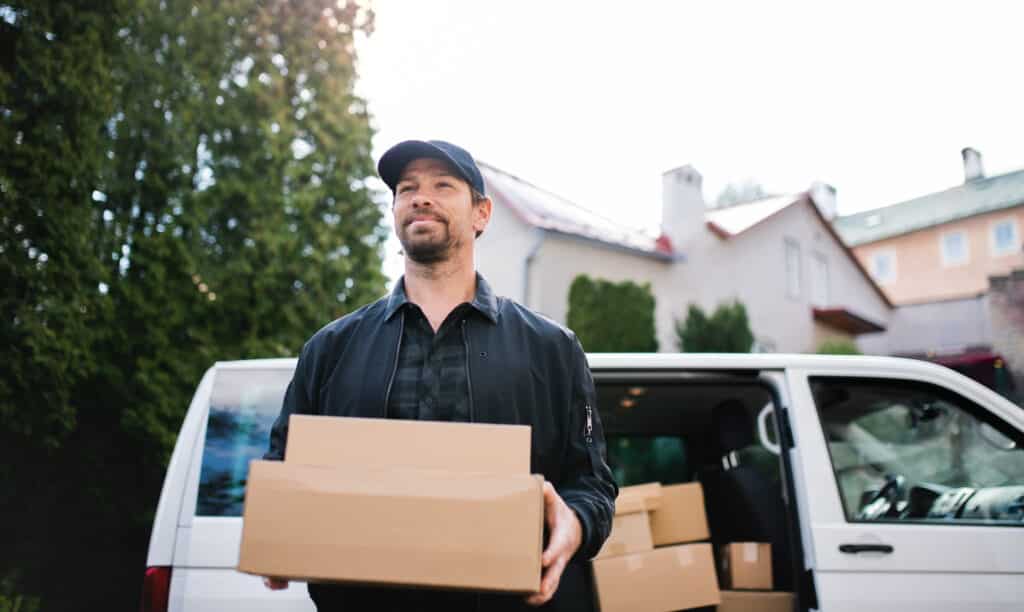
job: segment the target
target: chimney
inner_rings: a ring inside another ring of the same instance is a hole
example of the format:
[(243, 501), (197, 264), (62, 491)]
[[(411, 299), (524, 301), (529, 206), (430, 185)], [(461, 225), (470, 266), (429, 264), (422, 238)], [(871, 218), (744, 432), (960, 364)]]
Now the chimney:
[(675, 249), (681, 251), (689, 247), (692, 238), (704, 231), (706, 207), (702, 190), (702, 175), (689, 164), (662, 173), (663, 199), (662, 231), (669, 239)]
[(965, 183), (984, 178), (984, 172), (982, 162), (982, 154), (974, 148), (968, 147), (961, 150), (962, 154), (965, 178)]
[(837, 216), (837, 206), (836, 189), (832, 186), (824, 182), (816, 181), (811, 184), (809, 191), (812, 200), (827, 221), (832, 222)]

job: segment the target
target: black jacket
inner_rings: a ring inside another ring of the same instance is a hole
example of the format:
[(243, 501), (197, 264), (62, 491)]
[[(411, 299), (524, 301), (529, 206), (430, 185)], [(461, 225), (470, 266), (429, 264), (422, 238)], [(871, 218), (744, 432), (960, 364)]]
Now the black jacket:
[[(589, 610), (593, 597), (585, 563), (599, 551), (610, 530), (617, 488), (605, 460), (605, 443), (596, 405), (595, 389), (583, 349), (573, 332), (506, 298), (497, 298), (478, 274), (478, 298), (494, 317), (467, 317), (464, 324), (469, 381), (470, 417), (473, 422), (528, 425), (532, 426), (531, 471), (545, 476), (579, 517), (583, 534), (581, 547), (566, 571), (550, 608), (562, 610)], [(303, 347), (293, 378), (287, 390), (281, 412), (272, 429), (268, 459), (283, 459), (290, 413), (361, 417), (385, 417), (387, 399), (396, 367), (404, 320), (395, 293), (333, 322), (318, 331)], [(502, 605), (483, 603), (481, 609), (517, 609), (510, 600)]]

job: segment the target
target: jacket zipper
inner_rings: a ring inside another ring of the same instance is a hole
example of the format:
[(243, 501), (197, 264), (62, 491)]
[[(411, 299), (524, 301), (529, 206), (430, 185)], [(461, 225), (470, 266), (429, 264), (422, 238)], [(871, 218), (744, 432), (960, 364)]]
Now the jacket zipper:
[(585, 407), (586, 411), (586, 423), (584, 429), (584, 436), (586, 441), (588, 445), (592, 443), (592, 433), (593, 429), (592, 414), (592, 408), (588, 403)]
[(399, 355), (404, 332), (405, 316), (405, 311), (403, 308), (398, 337), (398, 341), (395, 352), (393, 367), (386, 390), (382, 419), (388, 417), (389, 401), (394, 379), (396, 375), (399, 362)]
[(466, 332), (466, 319), (463, 319), (461, 323), (463, 342), (466, 355), (465, 370), (466, 368), (467, 385), (469, 404), (469, 422), (475, 422), (474, 413), (473, 390), (472, 392), (471, 371), (470, 363), (471, 355), (469, 341)]

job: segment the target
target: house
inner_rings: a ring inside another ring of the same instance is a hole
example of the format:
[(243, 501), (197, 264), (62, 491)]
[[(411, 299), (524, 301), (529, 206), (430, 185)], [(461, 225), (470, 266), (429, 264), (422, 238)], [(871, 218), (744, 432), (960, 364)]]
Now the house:
[(495, 207), (490, 226), (478, 243), (477, 266), (497, 290), (562, 323), (566, 322), (569, 286), (580, 273), (616, 282), (627, 280), (649, 284), (656, 299), (655, 322), (660, 351), (678, 351), (675, 322), (683, 317), (691, 301), (707, 309), (736, 298), (745, 303), (759, 350), (786, 352), (811, 352), (829, 337), (851, 338), (885, 330), (892, 305), (849, 249), (843, 244), (829, 222), (835, 208), (835, 192), (822, 184), (805, 193), (775, 197), (716, 210), (708, 209), (702, 194), (702, 176), (689, 164), (663, 173), (662, 231), (659, 237), (628, 228), (487, 164), (479, 164)]
[(986, 178), (980, 153), (968, 147), (962, 151), (965, 182), (961, 185), (892, 205), (836, 219), (833, 225), (895, 305), (887, 332), (863, 339), (858, 343), (864, 352), (925, 358), (955, 368), (1011, 396), (1012, 380), (1024, 381), (1024, 253), (1021, 233), (1024, 228), (1024, 169)]
[(974, 298), (988, 291), (990, 276), (1002, 276), (1024, 266), (1021, 232), (1024, 228), (1024, 169), (988, 178), (984, 174), (980, 153), (969, 147), (962, 151), (965, 179), (961, 185), (899, 203), (836, 219), (833, 226), (894, 303), (899, 305)]

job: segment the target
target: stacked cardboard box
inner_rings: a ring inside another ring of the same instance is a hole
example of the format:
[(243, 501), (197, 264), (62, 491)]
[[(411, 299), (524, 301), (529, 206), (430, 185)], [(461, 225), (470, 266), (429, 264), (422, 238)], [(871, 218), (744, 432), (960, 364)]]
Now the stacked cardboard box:
[(793, 609), (794, 597), (792, 593), (771, 591), (773, 583), (771, 545), (767, 543), (751, 542), (735, 542), (723, 546), (721, 552), (721, 580), (723, 588), (730, 589), (721, 591), (722, 602), (717, 612), (789, 612)]
[(667, 486), (652, 483), (621, 488), (611, 535), (593, 563), (596, 586), (602, 612), (630, 611), (639, 612), (665, 612), (720, 604), (720, 600), (711, 545), (705, 542), (709, 537), (701, 486), (697, 483)]
[(294, 579), (534, 593), (539, 589), (543, 530), (542, 476), (530, 475), (530, 427), (292, 415), (285, 462), (253, 461), (250, 466), (238, 569), (252, 574)]

